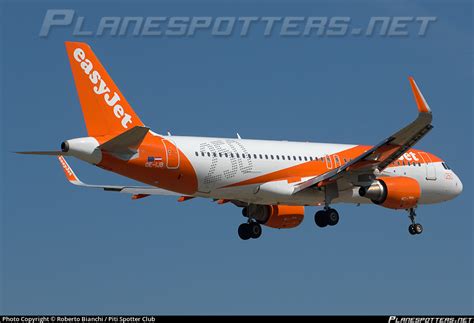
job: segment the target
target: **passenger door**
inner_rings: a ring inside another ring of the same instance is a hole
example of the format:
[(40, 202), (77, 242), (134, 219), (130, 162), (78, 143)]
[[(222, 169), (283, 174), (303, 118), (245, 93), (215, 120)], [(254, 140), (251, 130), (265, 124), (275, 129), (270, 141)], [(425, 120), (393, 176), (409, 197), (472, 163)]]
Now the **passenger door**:
[(180, 159), (179, 152), (174, 142), (169, 139), (162, 139), (165, 148), (166, 154), (166, 167), (169, 169), (175, 169), (179, 168), (180, 163)]
[(429, 180), (435, 180), (437, 179), (436, 172), (436, 168), (428, 154), (424, 152), (419, 152), (419, 154), (422, 158), (424, 162), (426, 169), (426, 179)]

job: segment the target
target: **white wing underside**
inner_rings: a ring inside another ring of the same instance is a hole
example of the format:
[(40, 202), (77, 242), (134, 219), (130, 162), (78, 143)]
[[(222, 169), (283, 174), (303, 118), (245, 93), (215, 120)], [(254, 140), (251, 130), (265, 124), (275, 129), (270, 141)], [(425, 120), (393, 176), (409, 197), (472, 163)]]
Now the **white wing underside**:
[(135, 195), (156, 195), (175, 196), (179, 196), (183, 195), (176, 192), (166, 190), (151, 186), (128, 186), (106, 185), (94, 185), (83, 183), (76, 175), (63, 156), (57, 156), (60, 163), (69, 182), (74, 185), (82, 187), (93, 188), (97, 188), (102, 189), (106, 191), (110, 191), (130, 194)]

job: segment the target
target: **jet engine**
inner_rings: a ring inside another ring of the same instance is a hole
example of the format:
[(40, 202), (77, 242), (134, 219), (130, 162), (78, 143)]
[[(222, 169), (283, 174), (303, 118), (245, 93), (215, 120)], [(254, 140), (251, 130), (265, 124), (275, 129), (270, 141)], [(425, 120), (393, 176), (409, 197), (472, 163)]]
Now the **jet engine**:
[(259, 223), (269, 227), (276, 228), (293, 228), (299, 225), (303, 221), (304, 215), (304, 206), (271, 205), (260, 205), (252, 204), (249, 206), (244, 208), (243, 212), (244, 216), (253, 218)]
[(361, 187), (359, 190), (359, 195), (369, 199), (374, 203), (387, 208), (396, 209), (408, 209), (416, 206), (421, 195), (421, 189), (417, 180), (407, 177), (380, 177), (367, 187)]

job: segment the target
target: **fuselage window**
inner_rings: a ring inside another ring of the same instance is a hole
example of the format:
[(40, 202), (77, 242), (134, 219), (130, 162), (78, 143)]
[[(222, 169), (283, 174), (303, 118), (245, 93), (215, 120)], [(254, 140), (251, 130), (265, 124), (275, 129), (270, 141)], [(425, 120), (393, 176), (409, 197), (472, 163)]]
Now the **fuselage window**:
[(278, 154), (277, 156), (276, 154), (276, 159), (279, 160), (280, 159)]
[(285, 160), (285, 156), (283, 155), (281, 156), (282, 160)]
[(340, 164), (340, 161), (338, 156), (334, 156), (335, 162), (336, 164)]
[(298, 156), (299, 160), (302, 161), (302, 157), (300, 156)]
[(257, 160), (257, 155), (256, 154), (253, 155), (255, 160), (256, 158)]
[(271, 154), (270, 156), (273, 161), (274, 158), (273, 154), (272, 156)]
[(219, 153), (219, 157), (222, 157), (222, 153)]
[(217, 157), (217, 155), (214, 151), (213, 156), (213, 157)]
[(347, 159), (346, 158), (343, 159), (345, 164), (346, 162), (347, 164)]
[(259, 154), (259, 158), (262, 159), (263, 159), (263, 158), (262, 154)]
[(227, 152), (226, 154), (225, 152), (224, 155), (227, 159), (228, 156)]
[(304, 160), (307, 161), (307, 157), (305, 156), (304, 155)]
[(402, 165), (405, 166), (405, 161), (402, 161)]
[(230, 153), (230, 157), (233, 158), (234, 157), (233, 153)]
[(237, 153), (236, 152), (236, 157), (239, 158), (240, 158), (239, 154)]
[(311, 155), (309, 158), (312, 162), (313, 158)]
[(211, 156), (210, 152), (207, 152), (207, 156), (210, 157)]
[(266, 153), (265, 155), (265, 159), (268, 159), (268, 155)]
[(199, 154), (196, 150), (195, 155), (198, 156), (199, 156)]
[(288, 160), (291, 160), (291, 156), (287, 156)]
[(204, 152), (203, 152), (201, 152), (201, 156), (203, 156), (204, 158), (205, 154)]

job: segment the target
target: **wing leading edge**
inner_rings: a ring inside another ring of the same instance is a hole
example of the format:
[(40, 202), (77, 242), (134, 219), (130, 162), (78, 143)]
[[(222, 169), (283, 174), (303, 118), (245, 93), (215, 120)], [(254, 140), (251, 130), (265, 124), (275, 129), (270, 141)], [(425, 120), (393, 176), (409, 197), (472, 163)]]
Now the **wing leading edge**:
[(372, 172), (376, 169), (381, 171), (411, 148), (433, 128), (431, 124), (432, 118), (431, 110), (415, 81), (413, 77), (409, 77), (410, 83), (419, 112), (417, 118), (411, 123), (354, 159), (346, 163), (340, 167), (309, 179), (294, 186), (294, 194), (307, 188), (314, 186), (323, 186), (340, 178), (349, 172), (353, 171), (362, 172)]

